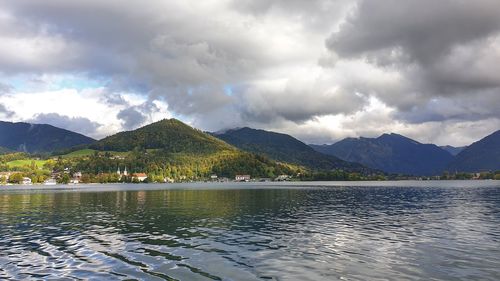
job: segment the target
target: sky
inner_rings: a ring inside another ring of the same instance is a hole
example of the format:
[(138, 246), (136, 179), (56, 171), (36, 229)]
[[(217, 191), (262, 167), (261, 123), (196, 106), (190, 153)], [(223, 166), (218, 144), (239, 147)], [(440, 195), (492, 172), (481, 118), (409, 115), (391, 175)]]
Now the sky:
[(130, 130), (166, 118), (176, 118), (202, 130), (215, 131), (246, 126), (288, 133), (307, 143), (332, 143), (346, 137), (373, 137), (390, 132), (402, 134), (422, 142), (458, 146), (470, 144), (500, 128), (500, 0), (488, 0), (203, 0), (152, 1), (120, 0), (0, 0), (0, 120), (45, 123), (82, 133), (98, 139), (122, 130)]

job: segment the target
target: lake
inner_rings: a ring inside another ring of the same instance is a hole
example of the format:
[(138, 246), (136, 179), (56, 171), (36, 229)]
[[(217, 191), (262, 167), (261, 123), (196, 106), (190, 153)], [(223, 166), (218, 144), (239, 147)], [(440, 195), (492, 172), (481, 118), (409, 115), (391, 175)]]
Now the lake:
[(0, 280), (7, 280), (181, 280), (500, 280), (500, 181), (439, 181), (420, 182), (395, 182), (236, 183), (218, 184), (140, 185), (115, 185), (38, 188), (30, 187), (0, 187)]

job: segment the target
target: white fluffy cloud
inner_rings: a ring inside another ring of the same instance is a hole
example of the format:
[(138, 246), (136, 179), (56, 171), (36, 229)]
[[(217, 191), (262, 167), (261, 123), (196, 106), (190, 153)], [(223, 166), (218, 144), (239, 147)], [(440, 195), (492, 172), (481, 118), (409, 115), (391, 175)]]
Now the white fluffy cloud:
[[(462, 145), (498, 129), (500, 100), (500, 48), (500, 22), (497, 12), (500, 8), (496, 0), (463, 1), (459, 0), (387, 0), (237, 1), (233, 0), (183, 1), (131, 1), (0, 0), (0, 115), (1, 119), (46, 122), (73, 129), (97, 138), (125, 129), (132, 129), (152, 121), (174, 116), (208, 131), (241, 126), (251, 126), (291, 133), (308, 142), (331, 142), (347, 136), (373, 136), (386, 132), (402, 133), (422, 141)], [(70, 126), (71, 121), (81, 126)]]

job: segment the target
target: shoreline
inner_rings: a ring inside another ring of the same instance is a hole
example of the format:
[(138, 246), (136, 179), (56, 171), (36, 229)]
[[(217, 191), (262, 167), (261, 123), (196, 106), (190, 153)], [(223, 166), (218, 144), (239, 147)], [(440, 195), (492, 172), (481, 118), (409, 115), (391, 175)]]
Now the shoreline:
[(0, 185), (0, 194), (4, 193), (31, 192), (43, 192), (47, 191), (52, 192), (62, 191), (67, 192), (96, 192), (119, 191), (173, 190), (179, 189), (190, 190), (213, 190), (222, 189), (226, 190), (235, 189), (291, 189), (314, 188), (327, 188), (364, 187), (431, 187), (438, 182), (440, 186), (459, 187), (500, 187), (500, 181), (496, 180), (428, 180), (424, 181), (418, 180), (400, 180), (398, 181), (315, 181), (293, 182), (203, 182), (181, 183), (146, 183), (130, 184), (124, 183), (88, 184), (58, 185)]

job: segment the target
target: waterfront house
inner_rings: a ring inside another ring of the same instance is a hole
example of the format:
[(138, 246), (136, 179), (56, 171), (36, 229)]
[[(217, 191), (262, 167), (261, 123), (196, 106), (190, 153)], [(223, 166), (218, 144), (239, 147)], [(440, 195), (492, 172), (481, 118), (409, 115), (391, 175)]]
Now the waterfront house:
[(31, 179), (27, 177), (23, 177), (23, 179), (22, 184), (25, 185), (31, 185), (32, 183)]
[(236, 175), (235, 177), (235, 181), (246, 182), (250, 181), (250, 177), (251, 179), (250, 175)]
[(291, 176), (287, 175), (278, 175), (280, 176), (276, 177), (275, 181), (287, 181), (291, 179)]
[(143, 173), (133, 173), (132, 175), (132, 179), (136, 179), (140, 182), (142, 182), (146, 180), (147, 178), (147, 174)]

